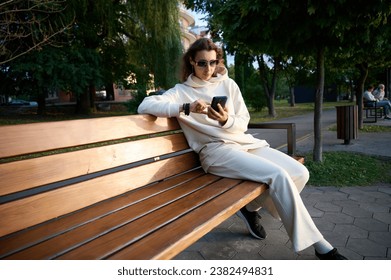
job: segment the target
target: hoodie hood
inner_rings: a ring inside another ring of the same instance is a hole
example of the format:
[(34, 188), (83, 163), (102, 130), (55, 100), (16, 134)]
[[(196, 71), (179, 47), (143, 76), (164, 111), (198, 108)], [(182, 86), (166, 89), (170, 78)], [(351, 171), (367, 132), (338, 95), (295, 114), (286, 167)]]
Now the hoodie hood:
[(220, 67), (223, 69), (217, 73), (217, 77), (213, 77), (207, 81), (199, 79), (199, 78), (192, 74), (190, 75), (184, 83), (187, 86), (189, 86), (193, 88), (198, 88), (207, 86), (213, 84), (218, 83), (224, 80), (228, 79), (228, 72), (226, 68), (224, 67)]

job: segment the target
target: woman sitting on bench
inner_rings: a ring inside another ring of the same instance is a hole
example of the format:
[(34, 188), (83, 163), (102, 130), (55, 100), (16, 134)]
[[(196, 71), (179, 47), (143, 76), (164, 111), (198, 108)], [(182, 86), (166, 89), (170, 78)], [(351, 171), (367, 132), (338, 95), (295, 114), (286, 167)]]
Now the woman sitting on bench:
[[(191, 148), (198, 153), (203, 168), (206, 172), (220, 176), (254, 181), (269, 184), (269, 189), (265, 193), (240, 210), (238, 214), (245, 222), (251, 234), (255, 237), (261, 239), (266, 238), (266, 233), (260, 222), (260, 217), (257, 212), (261, 207), (265, 207), (273, 216), (282, 220), (291, 241), (296, 252), (303, 250), (312, 245), (315, 249), (316, 256), (320, 259), (342, 260), (346, 259), (324, 238), (317, 228), (303, 203), (299, 193), (304, 187), (309, 178), (309, 173), (305, 166), (286, 154), (270, 147), (266, 141), (255, 138), (246, 132), (250, 117), (239, 88), (235, 82), (228, 77), (227, 70), (223, 65), (223, 54), (221, 48), (217, 47), (210, 39), (202, 38), (194, 42), (183, 56), (182, 75), (183, 84), (178, 84), (161, 95), (150, 96), (145, 98), (138, 108), (138, 112), (150, 114), (160, 117), (173, 117), (177, 118)], [(214, 110), (210, 104), (214, 96), (226, 96), (226, 103), (218, 103)]]

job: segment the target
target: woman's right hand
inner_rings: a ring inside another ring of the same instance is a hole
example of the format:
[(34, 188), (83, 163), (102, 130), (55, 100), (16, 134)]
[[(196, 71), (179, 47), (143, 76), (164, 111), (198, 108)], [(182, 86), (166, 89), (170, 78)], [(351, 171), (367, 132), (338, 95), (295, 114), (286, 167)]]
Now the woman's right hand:
[(190, 104), (190, 112), (195, 113), (203, 114), (207, 114), (207, 109), (208, 105), (207, 104), (204, 100), (200, 99), (197, 100)]

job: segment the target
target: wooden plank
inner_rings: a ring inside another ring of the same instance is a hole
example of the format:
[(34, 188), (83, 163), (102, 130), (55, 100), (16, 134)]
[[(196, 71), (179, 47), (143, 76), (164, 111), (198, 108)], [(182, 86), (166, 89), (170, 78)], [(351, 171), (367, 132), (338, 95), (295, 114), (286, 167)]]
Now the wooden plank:
[(196, 167), (199, 166), (198, 157), (194, 153), (190, 153), (174, 158), (159, 161), (149, 164), (82, 182), (44, 193), (0, 205), (0, 236), (8, 234), (43, 222), (54, 218), (83, 208), (106, 199), (122, 194), (141, 186), (155, 182)]
[(168, 180), (129, 192), (124, 195), (111, 199), (76, 212), (59, 218), (32, 228), (4, 237), (0, 237), (0, 259), (11, 253), (21, 250), (39, 243), (61, 234), (71, 229), (75, 228), (102, 217), (110, 213), (136, 203), (140, 201), (153, 196), (157, 196), (170, 189), (194, 179), (205, 174), (203, 170), (200, 168), (172, 178)]
[(223, 179), (211, 185), (187, 196), (183, 199), (174, 202), (147, 215), (142, 218), (123, 226), (96, 239), (61, 256), (57, 259), (102, 259), (108, 256), (129, 244), (133, 243), (141, 237), (149, 234), (154, 231), (159, 229), (166, 224), (178, 218), (184, 214), (190, 212), (194, 209), (228, 190), (238, 183), (240, 180), (227, 179)]
[(293, 156), (294, 159), (303, 164), (305, 163), (305, 157), (301, 156)]
[[(130, 223), (135, 222), (139, 219), (143, 219), (144, 216), (154, 211), (159, 211), (160, 208), (174, 202), (182, 197), (190, 195), (196, 191), (201, 189), (215, 182), (219, 178), (215, 176), (206, 174), (204, 176), (198, 177), (185, 184), (178, 185), (174, 188), (168, 190), (156, 196), (146, 199), (139, 203), (135, 203), (104, 216), (82, 225), (69, 231), (14, 254), (4, 259), (49, 259), (69, 250), (71, 248), (75, 248), (81, 245)], [(128, 233), (130, 238), (138, 238), (133, 231)], [(154, 225), (158, 227), (159, 223)], [(144, 228), (142, 225), (140, 228)]]
[(135, 259), (171, 259), (186, 248), (195, 242), (204, 235), (236, 212), (267, 189), (266, 184), (261, 184), (254, 182), (246, 181), (202, 206), (190, 212), (186, 215), (174, 221), (158, 231), (152, 233), (141, 240), (111, 255), (106, 259), (128, 260)]
[(146, 139), (118, 144), (77, 151), (63, 154), (59, 154), (43, 157), (8, 163), (0, 164), (0, 195), (4, 195), (72, 178), (120, 166), (149, 158), (153, 158), (161, 155), (183, 150), (188, 148), (187, 142), (183, 134), (168, 135), (170, 136)]
[(160, 132), (179, 129), (179, 126), (175, 118), (159, 118), (149, 115), (133, 115), (127, 116), (101, 118), (39, 123), (4, 126), (0, 127), (0, 158), (44, 151), (93, 143)]

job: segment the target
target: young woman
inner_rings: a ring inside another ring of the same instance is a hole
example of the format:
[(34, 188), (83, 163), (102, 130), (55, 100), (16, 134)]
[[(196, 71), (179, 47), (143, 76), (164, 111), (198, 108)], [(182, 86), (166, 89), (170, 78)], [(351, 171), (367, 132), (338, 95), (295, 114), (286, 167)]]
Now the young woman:
[[(223, 51), (209, 39), (202, 38), (194, 42), (183, 56), (182, 75), (182, 83), (167, 91), (163, 95), (146, 97), (139, 107), (137, 112), (150, 114), (160, 117), (176, 117), (180, 124), (191, 148), (198, 153), (203, 169), (212, 174), (226, 177), (251, 180), (269, 184), (269, 190), (239, 211), (238, 215), (243, 219), (252, 235), (257, 238), (262, 239), (266, 237), (266, 233), (260, 222), (260, 217), (257, 212), (262, 207), (266, 208), (274, 217), (280, 218), (286, 229), (296, 252), (313, 245), (318, 259), (346, 259), (331, 245), (324, 238), (315, 225), (303, 203), (299, 193), (304, 187), (309, 178), (308, 170), (304, 166), (284, 153), (269, 147), (268, 143), (245, 133), (250, 117), (239, 88), (235, 82), (228, 77), (226, 68), (222, 64)], [(211, 108), (210, 104), (214, 96), (226, 96), (227, 100), (224, 107), (218, 104), (217, 111)]]

